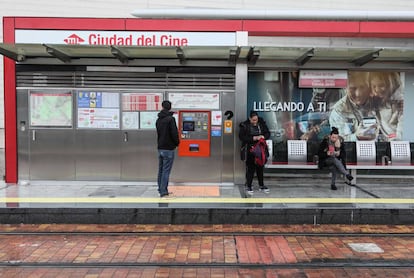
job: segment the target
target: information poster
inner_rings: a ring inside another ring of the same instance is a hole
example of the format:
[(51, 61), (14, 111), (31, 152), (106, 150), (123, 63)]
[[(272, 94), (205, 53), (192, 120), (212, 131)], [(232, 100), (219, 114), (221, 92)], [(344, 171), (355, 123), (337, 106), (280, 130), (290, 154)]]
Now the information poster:
[(155, 124), (158, 117), (158, 111), (154, 112), (140, 112), (140, 128), (143, 129), (155, 129), (156, 127), (156, 125)]
[(158, 111), (162, 109), (161, 105), (163, 98), (163, 93), (122, 93), (122, 111)]
[(129, 130), (135, 130), (139, 129), (139, 112), (123, 112), (122, 115), (122, 129)]
[(107, 129), (119, 129), (119, 109), (107, 109), (103, 108), (99, 109), (85, 108), (78, 108), (78, 128), (84, 128)]
[(120, 129), (119, 108), (119, 93), (95, 92), (78, 92), (77, 104), (78, 106), (78, 113), (77, 117), (78, 123), (78, 128), (105, 129)]
[(199, 109), (218, 110), (220, 107), (220, 95), (217, 93), (212, 94), (204, 93), (206, 94), (198, 93), (169, 93), (169, 99), (172, 103), (173, 109)]
[(34, 92), (30, 94), (30, 126), (55, 127), (72, 127), (72, 93), (34, 93)]

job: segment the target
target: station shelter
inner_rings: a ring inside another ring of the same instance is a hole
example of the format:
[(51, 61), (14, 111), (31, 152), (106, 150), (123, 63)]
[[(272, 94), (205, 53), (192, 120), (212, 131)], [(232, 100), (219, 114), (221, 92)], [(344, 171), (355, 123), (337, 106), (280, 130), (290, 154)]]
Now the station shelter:
[[(398, 140), (414, 141), (414, 128), (408, 123), (414, 111), (414, 22), (404, 21), (261, 20), (152, 19), (4, 17), (4, 41), (0, 46), (0, 53), (4, 56), (5, 178), (7, 183), (16, 183), (23, 180), (102, 181), (122, 181), (155, 182), (158, 168), (155, 122), (163, 100), (171, 100), (181, 139), (171, 177), (172, 182), (225, 183), (244, 183), (244, 165), (239, 156), (238, 124), (247, 119), (249, 110), (255, 110), (265, 119), (271, 131), (270, 145), (272, 152), (271, 162), (286, 163), (286, 141), (294, 139), (308, 140), (310, 144), (315, 144), (331, 130), (330, 116), (336, 103), (346, 99), (350, 73), (374, 75), (378, 73), (397, 77), (399, 116), (394, 122), (396, 130), (383, 132), (376, 130), (374, 141), (383, 142)], [(378, 114), (369, 114), (361, 120), (366, 124), (372, 121), (382, 124)], [(390, 83), (388, 77), (382, 77), (383, 83)], [(344, 128), (352, 124), (344, 120)], [(351, 132), (348, 141), (355, 141)]]

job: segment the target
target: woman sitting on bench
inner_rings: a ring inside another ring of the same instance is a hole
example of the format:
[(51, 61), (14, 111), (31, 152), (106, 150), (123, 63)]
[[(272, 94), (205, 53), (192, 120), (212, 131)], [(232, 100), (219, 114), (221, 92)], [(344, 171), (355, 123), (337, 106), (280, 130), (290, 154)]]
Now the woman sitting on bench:
[(338, 190), (335, 184), (337, 175), (338, 172), (344, 175), (350, 182), (353, 178), (352, 175), (345, 169), (346, 154), (344, 145), (343, 138), (339, 136), (338, 128), (332, 126), (332, 130), (329, 136), (326, 136), (322, 141), (319, 147), (318, 156), (319, 154), (319, 168), (328, 167), (330, 170), (332, 175), (331, 180), (331, 190)]

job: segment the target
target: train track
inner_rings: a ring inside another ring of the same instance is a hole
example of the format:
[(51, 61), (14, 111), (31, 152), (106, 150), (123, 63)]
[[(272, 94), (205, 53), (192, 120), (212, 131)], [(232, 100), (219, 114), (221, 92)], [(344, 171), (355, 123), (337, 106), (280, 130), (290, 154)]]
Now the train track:
[(312, 232), (303, 232), (305, 233), (297, 232), (62, 232), (56, 231), (34, 232), (27, 231), (23, 232), (20, 231), (16, 232), (7, 232), (1, 231), (0, 235), (29, 236), (27, 235), (40, 236), (50, 236), (54, 235), (71, 236), (291, 236), (296, 237), (296, 236), (319, 237), (414, 237), (414, 233), (336, 233), (332, 232), (328, 233)]
[[(127, 268), (152, 268), (156, 267), (169, 268), (201, 268), (218, 269), (222, 268), (255, 269), (332, 269), (364, 268), (373, 269), (391, 268), (406, 269), (410, 270), (414, 269), (414, 259), (391, 259), (349, 258), (329, 258), (317, 259), (313, 258), (312, 260), (303, 262), (266, 263), (262, 262), (258, 263), (252, 263), (234, 262), (230, 263), (222, 262), (179, 262), (175, 261), (121, 262), (49, 262), (45, 261), (33, 262), (23, 260), (8, 260), (0, 261), (0, 269), (11, 268), (70, 268), (112, 268), (116, 269)], [(0, 234), (3, 238), (20, 236), (25, 237), (31, 236), (44, 237), (52, 236), (73, 237), (79, 236), (86, 237), (153, 237), (174, 236), (191, 237), (214, 236), (232, 236), (234, 241), (238, 236), (249, 236), (253, 237), (268, 236), (299, 237), (324, 237), (349, 238), (354, 237), (363, 238), (367, 237), (376, 238), (414, 238), (414, 233), (322, 233), (318, 232), (314, 233), (288, 232), (72, 232), (52, 231), (36, 232), (24, 231), (4, 232), (0, 232)]]

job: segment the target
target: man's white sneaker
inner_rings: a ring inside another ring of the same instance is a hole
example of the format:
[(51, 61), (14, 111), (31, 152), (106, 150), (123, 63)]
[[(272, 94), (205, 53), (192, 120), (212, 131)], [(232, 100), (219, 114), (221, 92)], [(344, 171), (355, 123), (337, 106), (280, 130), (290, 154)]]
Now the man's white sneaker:
[(176, 198), (177, 197), (167, 194), (159, 197), (162, 199), (165, 200), (171, 200)]
[(247, 186), (246, 189), (247, 194), (252, 195), (253, 195), (254, 192), (251, 186)]

